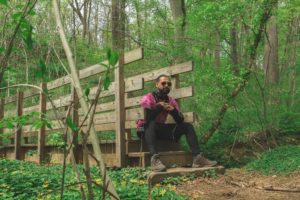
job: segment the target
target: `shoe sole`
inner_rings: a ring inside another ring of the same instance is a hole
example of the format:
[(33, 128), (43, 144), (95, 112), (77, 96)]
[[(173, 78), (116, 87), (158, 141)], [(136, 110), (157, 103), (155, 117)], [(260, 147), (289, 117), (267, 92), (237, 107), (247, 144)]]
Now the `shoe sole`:
[(193, 164), (192, 167), (193, 168), (199, 168), (208, 167), (212, 167), (217, 165), (217, 163), (209, 165), (197, 165)]

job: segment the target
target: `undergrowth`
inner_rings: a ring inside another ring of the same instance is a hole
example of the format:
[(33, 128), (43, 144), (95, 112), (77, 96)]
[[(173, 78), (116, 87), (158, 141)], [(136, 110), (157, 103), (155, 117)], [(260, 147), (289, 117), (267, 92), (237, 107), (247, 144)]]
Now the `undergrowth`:
[[(62, 165), (46, 166), (39, 166), (28, 162), (18, 161), (0, 160), (0, 199), (11, 200), (55, 199), (60, 199), (60, 190)], [(119, 170), (110, 170), (109, 173), (117, 192), (121, 199), (148, 199), (148, 187), (146, 177), (147, 170), (140, 171), (138, 168), (124, 168)], [(165, 181), (165, 183), (156, 185), (153, 189), (152, 194), (152, 199), (166, 199), (183, 200), (188, 198), (175, 193), (176, 186), (169, 181)], [(81, 199), (79, 189), (77, 185), (71, 185), (77, 182), (76, 181), (75, 176), (72, 170), (72, 166), (68, 165), (66, 171), (64, 198), (62, 199)], [(102, 185), (102, 180), (99, 176), (98, 168), (92, 167), (92, 177), (95, 182)], [(94, 191), (95, 199), (101, 199), (102, 197), (100, 188), (94, 185)], [(82, 165), (78, 165), (79, 169), (81, 173), (82, 181), (85, 181), (82, 173), (83, 169)]]
[(300, 170), (300, 146), (284, 145), (286, 146), (280, 146), (271, 150), (264, 152), (258, 160), (254, 160), (246, 165), (246, 169), (250, 171), (256, 170), (266, 175), (274, 174), (279, 175), (284, 175), (295, 171)]

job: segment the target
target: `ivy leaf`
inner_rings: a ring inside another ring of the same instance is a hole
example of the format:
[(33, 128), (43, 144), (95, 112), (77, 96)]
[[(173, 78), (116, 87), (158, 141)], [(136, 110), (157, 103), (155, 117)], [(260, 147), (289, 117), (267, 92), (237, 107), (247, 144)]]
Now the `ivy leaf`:
[(111, 55), (109, 59), (109, 63), (111, 66), (115, 66), (117, 63), (119, 59), (118, 53), (114, 52), (111, 52)]
[(111, 82), (111, 80), (108, 73), (106, 73), (105, 76), (103, 84), (104, 88), (104, 90), (108, 90), (109, 86)]
[(66, 120), (66, 123), (67, 125), (72, 131), (77, 132), (78, 129), (70, 116), (68, 116)]
[(88, 98), (90, 92), (90, 88), (85, 88), (84, 93), (87, 98)]
[(0, 0), (0, 4), (7, 6), (8, 6), (8, 1), (6, 0)]

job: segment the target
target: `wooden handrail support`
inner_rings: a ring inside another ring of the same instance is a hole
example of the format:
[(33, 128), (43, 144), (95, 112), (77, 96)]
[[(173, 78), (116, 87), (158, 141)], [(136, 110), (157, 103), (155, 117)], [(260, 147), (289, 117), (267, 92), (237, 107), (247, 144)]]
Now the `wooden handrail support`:
[[(14, 158), (17, 160), (21, 160), (21, 142), (22, 126), (20, 125), (18, 125), (15, 135), (14, 150)], [(17, 116), (22, 116), (23, 112), (23, 93), (22, 91), (18, 91), (17, 94)]]

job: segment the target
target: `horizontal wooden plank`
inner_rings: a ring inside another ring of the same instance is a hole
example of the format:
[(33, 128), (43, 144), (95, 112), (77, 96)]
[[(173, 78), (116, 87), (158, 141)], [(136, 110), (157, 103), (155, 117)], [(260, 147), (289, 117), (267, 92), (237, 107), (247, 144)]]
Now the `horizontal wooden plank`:
[[(115, 130), (115, 123), (108, 123), (106, 124), (96, 124), (95, 127), (96, 131), (102, 131)], [(129, 129), (136, 128), (136, 121), (126, 121), (125, 124), (125, 129)]]
[[(180, 99), (193, 96), (193, 88), (194, 87), (190, 86), (188, 87), (187, 87), (171, 90), (170, 95), (176, 99)], [(128, 108), (140, 105), (140, 102), (143, 96), (139, 96), (137, 97), (129, 98), (125, 98), (125, 108)], [(115, 109), (115, 102), (113, 101), (114, 102), (110, 102), (97, 105), (96, 110), (96, 112), (106, 111)]]
[[(86, 68), (79, 71), (79, 78), (82, 79), (101, 73), (107, 70), (106, 69), (106, 68), (99, 64), (97, 64)], [(127, 52), (124, 54), (125, 64), (128, 64), (138, 60), (143, 59), (143, 48), (139, 48), (134, 50)], [(60, 87), (71, 82), (69, 75), (67, 75), (47, 83), (47, 89), (50, 90)], [(35, 89), (32, 89), (24, 91), (24, 98), (33, 97), (31, 96), (37, 95), (39, 94), (39, 90)], [(16, 95), (5, 98), (5, 104), (7, 104), (16, 101)], [(107, 61), (102, 62), (106, 64), (109, 62)]]
[(193, 70), (193, 63), (194, 62), (190, 61), (188, 62), (187, 62), (175, 65), (174, 66), (164, 67), (157, 70), (141, 74), (131, 77), (129, 77), (133, 79), (140, 78), (144, 78), (144, 81), (147, 82), (153, 80), (155, 80), (159, 75), (163, 74), (170, 75), (174, 75), (183, 73), (188, 72)]
[[(101, 73), (106, 71), (107, 69), (100, 64), (96, 64), (86, 68), (79, 71), (79, 78), (82, 79)], [(129, 64), (130, 63), (138, 60), (143, 59), (143, 51), (141, 48), (128, 52), (126, 52), (124, 56), (125, 62), (125, 64)], [(60, 77), (62, 78), (47, 83), (47, 87), (49, 91), (50, 90), (64, 85), (70, 83), (71, 80), (69, 76), (64, 76), (66, 77)], [(105, 61), (101, 63), (108, 64), (108, 61)]]
[[(23, 97), (24, 99), (27, 98), (37, 95), (40, 93), (40, 90), (34, 88), (29, 90), (24, 91), (24, 97)], [(6, 97), (5, 100), (5, 104), (12, 103), (12, 102), (16, 101), (17, 97), (15, 94), (14, 96)]]

